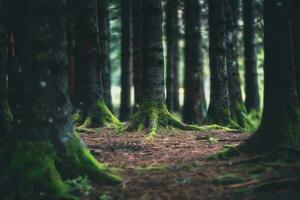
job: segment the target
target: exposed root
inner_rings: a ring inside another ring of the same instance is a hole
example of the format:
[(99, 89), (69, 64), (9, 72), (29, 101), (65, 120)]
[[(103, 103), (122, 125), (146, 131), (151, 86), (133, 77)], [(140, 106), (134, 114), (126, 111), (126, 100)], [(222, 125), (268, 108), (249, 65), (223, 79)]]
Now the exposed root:
[(6, 187), (1, 187), (0, 192), (0, 196), (6, 199), (16, 199), (25, 200), (29, 199), (40, 200), (55, 200), (59, 199), (70, 200), (80, 200), (73, 194), (72, 194), (70, 185), (65, 181), (68, 179), (74, 179), (80, 176), (87, 176), (96, 183), (101, 184), (116, 184), (120, 183), (121, 179), (110, 172), (107, 168), (96, 161), (85, 147), (81, 144), (75, 135), (70, 144), (64, 147), (57, 147), (48, 142), (38, 141), (19, 141), (14, 143), (14, 145), (7, 146), (7, 151), (5, 151), (10, 153), (5, 157), (9, 158), (7, 164), (3, 169), (5, 173), (1, 174), (0, 185)]
[(98, 101), (94, 112), (89, 115), (84, 121), (84, 123), (80, 126), (76, 128), (76, 131), (81, 132), (91, 132), (91, 129), (98, 128), (102, 127), (109, 126), (118, 130), (121, 129), (122, 129), (123, 125), (122, 122), (121, 122), (114, 116), (106, 105), (104, 101), (102, 99)]
[(154, 137), (157, 133), (159, 129), (170, 128), (174, 128), (187, 131), (198, 131), (203, 132), (207, 130), (207, 127), (201, 127), (193, 125), (188, 125), (181, 122), (168, 112), (166, 105), (162, 103), (157, 103), (153, 102), (151, 103), (143, 103), (139, 109), (132, 118), (128, 125), (126, 130), (129, 131), (141, 131), (146, 130), (148, 133), (148, 138)]

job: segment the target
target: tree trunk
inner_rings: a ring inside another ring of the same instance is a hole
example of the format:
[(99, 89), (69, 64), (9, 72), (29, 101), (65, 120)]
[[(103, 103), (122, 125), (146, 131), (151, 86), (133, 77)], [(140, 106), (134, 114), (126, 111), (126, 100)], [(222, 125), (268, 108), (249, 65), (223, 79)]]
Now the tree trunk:
[(246, 106), (248, 112), (255, 111), (260, 111), (260, 102), (258, 82), (257, 65), (256, 50), (255, 27), (254, 11), (255, 7), (255, 1), (251, 0), (243, 0), (243, 9), (244, 31), (244, 40), (245, 74), (245, 88), (246, 98), (245, 102)]
[(0, 140), (3, 139), (3, 135), (8, 135), (10, 130), (10, 123), (12, 119), (12, 115), (11, 115), (8, 103), (7, 84), (7, 70), (8, 60), (6, 48), (8, 47), (9, 37), (6, 24), (4, 19), (5, 19), (4, 11), (3, 6), (1, 1), (0, 4)]
[(178, 22), (178, 17), (177, 8), (178, 4), (177, 0), (167, 0), (166, 7), (166, 25), (167, 47), (167, 70), (166, 91), (167, 91), (166, 102), (169, 111), (174, 112), (176, 106), (177, 110), (179, 106), (174, 104), (179, 103), (177, 99), (176, 98), (176, 93), (178, 96), (178, 52), (179, 54), (178, 47), (179, 49), (178, 42), (179, 29)]
[[(293, 28), (291, 27), (292, 0), (283, 1), (279, 3), (272, 0), (264, 0), (264, 12), (265, 58), (265, 80), (264, 107), (261, 125), (257, 131), (250, 140), (254, 140), (256, 144), (269, 150), (273, 150), (279, 147), (287, 146), (293, 148), (300, 148), (300, 112), (299, 103), (297, 97), (295, 75), (295, 58), (293, 46), (294, 42), (291, 32)], [(295, 10), (298, 14), (300, 11), (299, 5), (296, 9)], [(298, 20), (298, 18), (292, 20)]]
[(12, 89), (20, 96), (11, 99), (12, 110), (14, 114), (13, 133), (6, 143), (6, 148), (2, 148), (0, 155), (0, 176), (6, 176), (5, 183), (2, 182), (6, 189), (0, 191), (0, 196), (5, 199), (9, 196), (12, 199), (78, 199), (70, 195), (70, 188), (64, 180), (86, 175), (99, 183), (116, 183), (120, 180), (105, 170), (104, 166), (96, 161), (73, 131), (70, 100), (68, 92), (68, 61), (66, 53), (67, 44), (65, 27), (66, 17), (66, 5), (64, 0), (53, 0), (49, 1), (34, 1), (18, 2), (18, 9), (9, 15), (17, 16), (19, 30), (16, 34), (16, 53), (19, 62), (16, 83)]
[(97, 0), (89, 0), (87, 2), (78, 2), (78, 9), (79, 17), (83, 20), (78, 24), (83, 31), (81, 32), (84, 51), (84, 57), (86, 69), (85, 70), (86, 77), (88, 77), (87, 82), (85, 82), (86, 87), (85, 96), (86, 100), (84, 105), (86, 114), (85, 120), (82, 126), (78, 129), (101, 127), (109, 124), (118, 126), (122, 124), (115, 118), (107, 107), (104, 101), (103, 90), (102, 77), (100, 67), (100, 59), (99, 37), (97, 5)]
[(132, 58), (131, 53), (132, 49), (131, 40), (132, 42), (131, 14), (131, 3), (132, 5), (131, 0), (121, 0), (121, 20), (122, 32), (121, 53), (122, 51), (121, 60), (121, 95), (120, 116), (120, 120), (123, 121), (128, 121), (131, 115), (131, 84)]
[(197, 0), (185, 0), (185, 19), (184, 17), (185, 25), (185, 67), (184, 90), (184, 96), (183, 117), (183, 121), (187, 123), (202, 123), (204, 116), (206, 103), (202, 100), (206, 98), (204, 96), (203, 63), (202, 45), (201, 26), (201, 18), (200, 14), (201, 10), (200, 2)]
[(109, 22), (109, 4), (108, 0), (98, 0), (98, 19), (100, 34), (99, 47), (100, 45), (100, 68), (102, 77), (103, 87), (103, 92), (104, 100), (109, 109), (111, 110), (113, 109), (111, 91), (111, 73), (109, 57), (109, 31), (110, 27)]
[(186, 125), (175, 119), (168, 111), (165, 98), (164, 69), (163, 49), (162, 38), (162, 0), (152, 0), (150, 1), (143, 1), (143, 52), (143, 68), (142, 75), (143, 73), (142, 87), (141, 106), (134, 115), (128, 125), (127, 130), (130, 131), (142, 130), (146, 129), (148, 132), (150, 137), (154, 136), (160, 128), (172, 127), (187, 130), (199, 130), (197, 127)]
[(230, 122), (229, 94), (228, 87), (228, 78), (226, 60), (226, 49), (225, 38), (226, 34), (225, 29), (225, 0), (209, 0), (209, 53), (211, 76), (211, 87), (210, 102), (208, 111), (207, 116), (207, 122), (222, 125), (228, 125)]
[(299, 23), (300, 15), (300, 2), (296, 0), (292, 0), (292, 6), (293, 10), (292, 11), (292, 15), (293, 35), (294, 52), (295, 56), (295, 61), (296, 77), (296, 81), (298, 97), (299, 104), (300, 106), (300, 21)]
[(135, 107), (134, 105), (135, 112), (140, 107), (142, 90), (141, 84), (142, 82), (142, 75), (143, 59), (143, 55), (142, 51), (143, 47), (143, 38), (142, 33), (143, 27), (142, 12), (143, 0), (132, 0), (132, 22), (133, 38), (132, 42), (133, 48), (133, 55), (132, 53), (133, 61), (133, 81), (134, 87)]
[(243, 101), (242, 97), (240, 77), (238, 59), (238, 25), (240, 1), (236, 0), (226, 0), (226, 33), (227, 61), (229, 81), (229, 89), (230, 109), (233, 120), (240, 126), (245, 128), (248, 122), (246, 108)]

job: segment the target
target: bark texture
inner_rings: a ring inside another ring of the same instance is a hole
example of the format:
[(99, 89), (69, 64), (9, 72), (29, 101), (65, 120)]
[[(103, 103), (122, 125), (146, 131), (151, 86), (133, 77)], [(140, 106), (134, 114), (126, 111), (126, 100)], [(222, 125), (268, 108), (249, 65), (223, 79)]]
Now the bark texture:
[(291, 32), (293, 28), (291, 21), (299, 19), (291, 17), (292, 9), (295, 9), (298, 14), (300, 10), (299, 5), (296, 10), (292, 5), (292, 0), (278, 2), (271, 0), (265, 0), (264, 5), (264, 16), (265, 24), (264, 28), (265, 40), (265, 80), (264, 107), (261, 125), (257, 131), (250, 140), (255, 141), (255, 144), (260, 144), (258, 147), (270, 150), (275, 150), (280, 147), (284, 147), (300, 148), (300, 114), (299, 103), (297, 97), (297, 93), (295, 77), (295, 56), (293, 46), (295, 45)]
[(84, 50), (85, 72), (87, 79), (85, 83), (86, 87), (85, 91), (84, 112), (84, 123), (80, 126), (78, 130), (86, 128), (90, 128), (101, 127), (110, 124), (120, 126), (120, 122), (115, 118), (107, 107), (104, 101), (103, 91), (102, 72), (100, 66), (100, 57), (99, 36), (98, 19), (97, 4), (97, 0), (90, 0), (83, 2), (78, 2), (78, 11), (81, 19), (83, 20), (78, 24), (83, 31), (81, 32), (82, 36), (82, 41)]
[(245, 68), (245, 89), (246, 97), (245, 104), (248, 112), (255, 111), (260, 111), (260, 102), (258, 82), (257, 65), (256, 49), (255, 28), (255, 20), (254, 16), (255, 6), (255, 1), (251, 0), (243, 0), (243, 9), (244, 31), (244, 46)]
[(236, 0), (226, 0), (226, 44), (227, 50), (226, 52), (229, 81), (229, 90), (230, 108), (232, 119), (241, 127), (245, 128), (248, 123), (247, 116), (247, 112), (242, 98), (241, 85), (239, 69), (238, 58), (238, 25), (240, 1)]
[(40, 200), (45, 199), (78, 199), (70, 194), (70, 187), (64, 180), (86, 175), (97, 182), (115, 184), (120, 179), (110, 174), (105, 167), (96, 161), (73, 131), (71, 112), (71, 104), (68, 92), (68, 69), (66, 29), (66, 1), (61, 0), (41, 1), (30, 0), (25, 2), (18, 2), (16, 10), (12, 14), (17, 17), (18, 31), (16, 35), (16, 54), (18, 58), (18, 72), (16, 76), (16, 82), (11, 89), (23, 98), (16, 97), (11, 99), (14, 118), (12, 130), (14, 134), (9, 137), (0, 150), (0, 167), (1, 185), (0, 196), (6, 199), (19, 199), (23, 200), (32, 199)]
[(98, 13), (99, 35), (100, 56), (99, 60), (100, 64), (100, 69), (102, 77), (103, 87), (103, 94), (104, 100), (109, 109), (111, 110), (113, 109), (111, 91), (111, 70), (109, 54), (109, 31), (110, 27), (109, 22), (109, 1), (107, 0), (98, 0)]
[(210, 102), (206, 119), (207, 123), (212, 123), (222, 125), (228, 125), (230, 122), (229, 94), (228, 87), (228, 76), (226, 58), (226, 43), (225, 36), (226, 38), (225, 19), (225, 0), (209, 0), (209, 54), (211, 77), (211, 85)]
[(143, 16), (142, 12), (143, 0), (132, 0), (132, 22), (133, 38), (132, 42), (133, 48), (133, 55), (132, 53), (133, 61), (133, 74), (134, 96), (135, 100), (134, 98), (135, 106), (134, 105), (135, 112), (140, 106), (142, 94), (142, 79), (143, 57), (143, 51), (142, 53), (143, 45), (143, 36), (142, 32), (143, 28)]
[(179, 107), (178, 78), (178, 70), (179, 48), (178, 39), (179, 35), (178, 12), (178, 0), (168, 0), (166, 3), (166, 22), (167, 56), (167, 62), (166, 60), (167, 69), (166, 92), (167, 90), (166, 97), (166, 103), (168, 108), (170, 112), (178, 111)]
[(203, 68), (202, 40), (201, 31), (201, 8), (199, 0), (184, 0), (185, 8), (185, 14), (184, 18), (185, 24), (185, 66), (184, 89), (184, 96), (183, 117), (183, 121), (187, 123), (201, 123), (203, 120), (206, 108), (205, 97), (204, 91)]
[(120, 116), (120, 120), (123, 121), (128, 121), (131, 115), (131, 85), (132, 79), (132, 43), (131, 45), (132, 37), (132, 32), (131, 13), (132, 15), (131, 8), (132, 8), (131, 3), (132, 5), (131, 0), (121, 0), (121, 30), (122, 34), (121, 45), (121, 95)]

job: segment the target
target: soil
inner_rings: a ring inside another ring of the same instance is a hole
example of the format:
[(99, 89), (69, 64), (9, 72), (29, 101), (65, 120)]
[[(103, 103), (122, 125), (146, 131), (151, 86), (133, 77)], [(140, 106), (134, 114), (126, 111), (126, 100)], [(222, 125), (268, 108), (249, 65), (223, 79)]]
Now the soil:
[[(124, 179), (123, 183), (118, 186), (111, 187), (105, 186), (94, 186), (95, 190), (89, 199), (96, 200), (203, 200), (262, 199), (282, 199), (287, 200), (300, 199), (300, 192), (292, 189), (286, 190), (286, 188), (279, 190), (268, 192), (260, 192), (253, 194), (254, 188), (261, 183), (278, 178), (287, 177), (287, 170), (283, 167), (277, 167), (278, 169), (274, 171), (274, 167), (269, 167), (262, 163), (253, 163), (245, 165), (234, 164), (242, 159), (249, 159), (244, 156), (234, 160), (222, 161), (207, 159), (212, 155), (220, 151), (229, 145), (236, 145), (245, 140), (251, 133), (215, 131), (210, 131), (209, 133), (191, 132), (181, 132), (177, 130), (167, 130), (160, 134), (155, 138), (150, 140), (146, 138), (144, 133), (126, 133), (119, 136), (113, 131), (108, 128), (103, 129), (94, 130), (93, 133), (81, 135), (83, 139), (95, 157), (101, 162), (111, 167), (113, 171), (121, 175)], [(295, 165), (291, 168), (295, 169)]]

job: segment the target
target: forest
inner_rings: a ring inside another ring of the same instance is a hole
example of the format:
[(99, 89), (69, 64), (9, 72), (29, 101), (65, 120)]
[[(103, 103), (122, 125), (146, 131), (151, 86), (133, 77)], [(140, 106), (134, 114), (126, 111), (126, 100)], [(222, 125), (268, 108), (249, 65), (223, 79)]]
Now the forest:
[(0, 200), (300, 200), (300, 0), (25, 0), (0, 0)]

